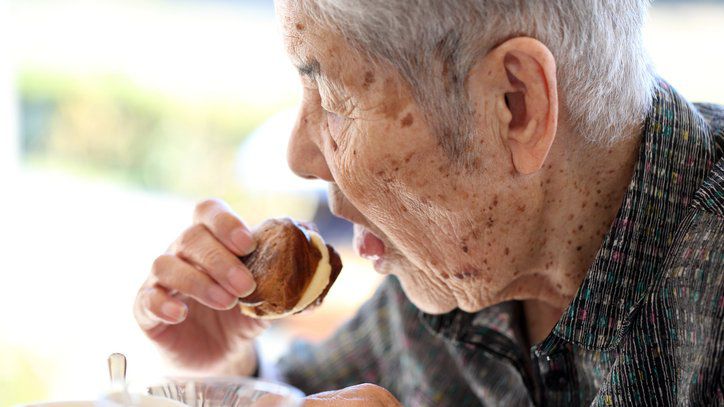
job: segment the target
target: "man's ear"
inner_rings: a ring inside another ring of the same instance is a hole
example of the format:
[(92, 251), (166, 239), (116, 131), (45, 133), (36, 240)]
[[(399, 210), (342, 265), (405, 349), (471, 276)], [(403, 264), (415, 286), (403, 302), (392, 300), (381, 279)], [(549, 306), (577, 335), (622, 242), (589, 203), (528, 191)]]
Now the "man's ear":
[(556, 135), (557, 128), (558, 108), (556, 69), (554, 57), (548, 48), (536, 39), (525, 37), (517, 37), (506, 41), (495, 48), (483, 57), (484, 70), (488, 72), (488, 90), (492, 92), (494, 111), (490, 112), (497, 116), (502, 141), (508, 147), (515, 170), (521, 174), (531, 174), (537, 171), (543, 166)]

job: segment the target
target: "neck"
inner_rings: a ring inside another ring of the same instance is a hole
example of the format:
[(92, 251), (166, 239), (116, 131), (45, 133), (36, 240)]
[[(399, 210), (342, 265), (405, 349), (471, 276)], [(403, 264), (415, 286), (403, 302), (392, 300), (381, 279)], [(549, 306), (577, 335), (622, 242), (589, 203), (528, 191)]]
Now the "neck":
[(547, 337), (563, 313), (565, 309), (554, 306), (542, 301), (534, 300), (522, 301), (523, 305), (524, 319), (528, 343), (528, 347), (541, 342)]
[(537, 297), (524, 298), (530, 342), (535, 344), (546, 337), (578, 290), (620, 207), (637, 162), (640, 139), (637, 130), (636, 136), (606, 147), (588, 147), (577, 150), (569, 148), (573, 144), (563, 138), (551, 152), (551, 163), (542, 170), (540, 182), (541, 211), (544, 215), (538, 224), (540, 234), (539, 249), (527, 259), (527, 274), (541, 275), (557, 288), (554, 293), (546, 292)]

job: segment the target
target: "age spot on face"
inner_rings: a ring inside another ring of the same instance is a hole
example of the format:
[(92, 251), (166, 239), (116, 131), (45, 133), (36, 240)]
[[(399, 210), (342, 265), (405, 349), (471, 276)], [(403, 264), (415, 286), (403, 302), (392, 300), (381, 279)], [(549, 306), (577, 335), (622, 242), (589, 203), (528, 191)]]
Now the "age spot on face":
[(297, 30), (302, 31), (305, 29), (305, 25), (302, 23), (296, 23), (295, 27), (296, 27)]
[(477, 268), (470, 265), (469, 265), (464, 268), (463, 272), (463, 276), (468, 278), (477, 276), (480, 272)]
[(408, 127), (413, 124), (414, 120), (412, 114), (410, 113), (408, 113), (401, 121), (400, 123), (402, 128)]
[(367, 71), (364, 76), (363, 88), (365, 89), (369, 89), (370, 85), (372, 85), (375, 81), (375, 77), (373, 72), (369, 71)]
[[(396, 120), (408, 103), (400, 97), (394, 97), (387, 100), (382, 104), (381, 108), (381, 112), (387, 119)], [(393, 81), (389, 80), (385, 80), (384, 87), (391, 89), (395, 89), (396, 85)]]

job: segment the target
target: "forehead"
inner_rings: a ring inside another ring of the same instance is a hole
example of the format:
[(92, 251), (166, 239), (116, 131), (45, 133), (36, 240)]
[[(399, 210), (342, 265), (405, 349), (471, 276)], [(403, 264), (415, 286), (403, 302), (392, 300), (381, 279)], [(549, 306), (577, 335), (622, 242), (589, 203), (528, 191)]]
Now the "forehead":
[(284, 0), (277, 0), (275, 3), (276, 12), (281, 24), (285, 47), (294, 64), (298, 66), (305, 63), (308, 63), (307, 59), (311, 58), (313, 54), (317, 54), (334, 41), (334, 36), (331, 32), (321, 29), (317, 23), (307, 15), (300, 1)]
[(276, 9), (281, 25), (286, 50), (291, 60), (302, 76), (321, 78), (322, 82), (347, 88), (354, 88), (356, 83), (355, 78), (359, 76), (358, 71), (371, 64), (368, 58), (364, 57), (345, 41), (340, 33), (321, 25), (306, 13), (305, 7), (301, 6), (299, 1), (280, 0), (276, 2)]
[(371, 57), (367, 53), (359, 51), (348, 42), (341, 33), (322, 25), (306, 14), (305, 7), (300, 5), (300, 1), (284, 0), (275, 1), (277, 15), (282, 27), (285, 45), (292, 62), (303, 76), (320, 76), (322, 86), (330, 85), (331, 90), (342, 92), (347, 96), (357, 96), (359, 103), (367, 105), (387, 105), (378, 99), (396, 100), (401, 97), (404, 82), (397, 71), (388, 63)]

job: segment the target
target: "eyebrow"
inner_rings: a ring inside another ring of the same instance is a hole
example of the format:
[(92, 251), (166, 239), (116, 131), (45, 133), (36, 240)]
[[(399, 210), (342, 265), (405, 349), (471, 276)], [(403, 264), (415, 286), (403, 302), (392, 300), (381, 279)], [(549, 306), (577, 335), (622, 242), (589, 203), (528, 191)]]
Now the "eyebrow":
[(316, 59), (312, 59), (307, 62), (301, 65), (297, 66), (297, 69), (300, 75), (305, 76), (312, 78), (319, 76), (321, 72), (320, 69), (320, 64)]

